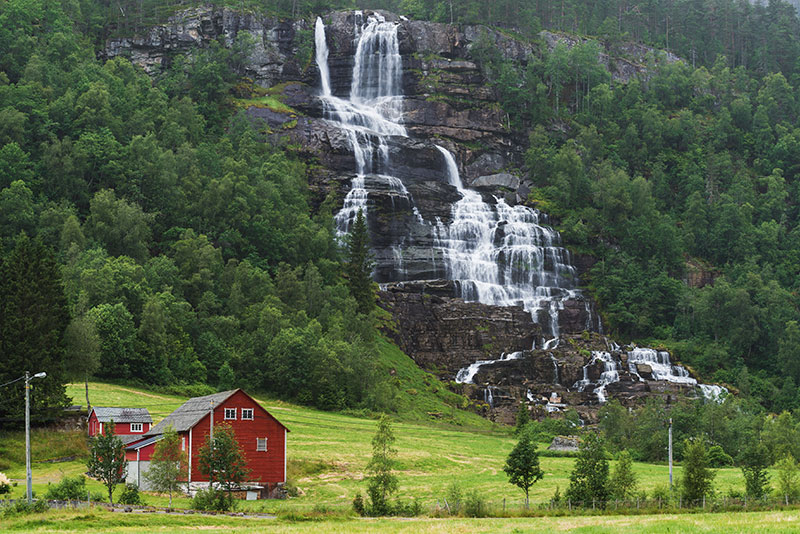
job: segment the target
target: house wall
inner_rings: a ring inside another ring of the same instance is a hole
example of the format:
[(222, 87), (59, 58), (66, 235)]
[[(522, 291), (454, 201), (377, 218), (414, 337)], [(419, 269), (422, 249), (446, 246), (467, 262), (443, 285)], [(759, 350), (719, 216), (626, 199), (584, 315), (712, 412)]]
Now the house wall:
[[(149, 423), (142, 423), (142, 432), (131, 432), (131, 423), (115, 423), (115, 434), (120, 435), (143, 434), (150, 430), (151, 424)], [(102, 428), (102, 433), (106, 435), (107, 424), (101, 423), (98, 420), (94, 411), (89, 418), (89, 435), (92, 436), (99, 434)]]
[[(255, 401), (239, 390), (222, 404), (214, 409), (214, 428), (222, 424), (230, 424), (244, 452), (248, 467), (251, 471), (247, 482), (272, 485), (285, 482), (285, 451), (286, 431), (284, 427)], [(192, 449), (191, 482), (207, 482), (208, 478), (201, 475), (197, 460), (199, 450), (205, 441), (210, 429), (210, 416), (206, 415), (192, 428), (191, 451)], [(254, 412), (254, 420), (241, 420), (241, 408), (252, 408)], [(267, 452), (256, 451), (256, 439), (267, 437)], [(233, 420), (224, 420), (224, 408), (236, 408), (237, 418)]]

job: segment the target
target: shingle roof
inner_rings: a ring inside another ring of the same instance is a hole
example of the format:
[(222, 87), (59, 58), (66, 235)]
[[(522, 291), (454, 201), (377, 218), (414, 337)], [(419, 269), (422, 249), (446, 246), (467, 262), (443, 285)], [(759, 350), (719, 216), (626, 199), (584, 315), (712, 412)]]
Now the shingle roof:
[(212, 406), (217, 406), (226, 400), (239, 389), (236, 389), (199, 397), (191, 398), (143, 435), (151, 436), (163, 433), (169, 425), (177, 432), (187, 431), (208, 414)]
[(113, 420), (116, 423), (152, 423), (152, 419), (147, 409), (143, 408), (130, 408), (108, 407), (93, 407), (93, 410), (97, 417), (99, 422), (107, 423)]
[(164, 435), (156, 435), (158, 436), (153, 436), (146, 439), (137, 443), (132, 444), (127, 446), (125, 450), (136, 450), (149, 445), (158, 441), (162, 439)]

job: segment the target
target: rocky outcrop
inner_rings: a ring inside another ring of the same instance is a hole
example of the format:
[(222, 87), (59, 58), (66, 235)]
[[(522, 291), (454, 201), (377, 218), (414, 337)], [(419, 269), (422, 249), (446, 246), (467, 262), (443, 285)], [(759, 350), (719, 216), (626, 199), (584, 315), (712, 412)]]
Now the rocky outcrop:
[(502, 353), (509, 353), (529, 349), (541, 335), (541, 328), (532, 321), (530, 314), (520, 307), (504, 307), (465, 302), (452, 296), (456, 291), (455, 282), (442, 280), (430, 282), (400, 283), (387, 285), (379, 293), (381, 305), (391, 313), (398, 329), (390, 334), (401, 349), (423, 367), (436, 372), (444, 378), (452, 379), (458, 371), (476, 361), (495, 358)]
[[(603, 50), (599, 55), (599, 61), (611, 75), (612, 79), (617, 82), (626, 83), (636, 78), (648, 79), (652, 68), (647, 63), (651, 61), (655, 64), (662, 63), (674, 63), (682, 59), (668, 51), (657, 49), (633, 42), (613, 43), (599, 43)], [(543, 39), (550, 50), (554, 49), (559, 44), (563, 44), (569, 49), (580, 44), (588, 42), (590, 40), (567, 34), (545, 31), (540, 32), (539, 36)]]

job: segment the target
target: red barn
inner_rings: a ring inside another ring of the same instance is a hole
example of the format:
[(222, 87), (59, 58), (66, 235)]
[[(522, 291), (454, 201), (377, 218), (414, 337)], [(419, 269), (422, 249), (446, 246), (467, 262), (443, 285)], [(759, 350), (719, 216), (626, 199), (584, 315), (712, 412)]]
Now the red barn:
[(124, 443), (141, 440), (152, 427), (152, 419), (147, 409), (139, 408), (99, 407), (93, 407), (88, 420), (89, 435), (93, 436), (106, 433), (109, 423), (114, 421), (115, 434), (119, 436)]
[(258, 491), (261, 496), (267, 496), (272, 490), (286, 481), (286, 446), (288, 429), (241, 389), (237, 389), (190, 399), (145, 434), (146, 440), (127, 446), (126, 455), (129, 462), (128, 471), (128, 482), (137, 484), (145, 490), (146, 485), (140, 476), (147, 470), (156, 443), (167, 427), (171, 426), (180, 435), (182, 447), (188, 454), (188, 481), (191, 487), (200, 487), (209, 480), (200, 474), (197, 459), (198, 451), (205, 441), (212, 425), (229, 424), (233, 429), (245, 456), (250, 474), (246, 486)]

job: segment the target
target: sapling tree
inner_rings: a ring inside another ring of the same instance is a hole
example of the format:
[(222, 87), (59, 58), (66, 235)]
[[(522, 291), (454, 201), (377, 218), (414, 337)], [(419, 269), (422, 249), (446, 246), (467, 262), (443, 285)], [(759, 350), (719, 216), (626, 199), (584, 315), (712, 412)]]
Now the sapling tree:
[(706, 446), (701, 440), (687, 441), (685, 446), (684, 461), (684, 472), (682, 482), (683, 496), (690, 504), (698, 501), (711, 494), (713, 489), (712, 484), (715, 474), (709, 467), (709, 463)]
[(180, 485), (187, 473), (187, 456), (181, 449), (181, 438), (171, 426), (165, 430), (163, 437), (155, 446), (149, 469), (143, 476), (149, 483), (151, 488), (156, 491), (169, 493), (169, 508), (172, 509), (172, 495), (180, 489)]
[(636, 476), (632, 468), (633, 459), (628, 451), (621, 451), (618, 456), (617, 463), (612, 472), (610, 480), (610, 490), (611, 494), (615, 499), (624, 500), (629, 499), (635, 495), (637, 487), (637, 483)]
[(378, 428), (372, 440), (373, 455), (367, 466), (367, 470), (370, 474), (367, 487), (367, 493), (370, 499), (370, 511), (372, 515), (384, 515), (390, 512), (388, 499), (398, 488), (398, 479), (393, 473), (396, 451), (393, 446), (396, 440), (388, 418), (384, 413), (378, 423)]
[(575, 465), (570, 477), (570, 485), (566, 493), (567, 498), (573, 502), (581, 502), (585, 505), (596, 501), (602, 508), (609, 496), (609, 466), (604, 445), (601, 439), (597, 434), (590, 432), (586, 436), (580, 446)]
[(228, 424), (222, 424), (214, 427), (213, 439), (209, 434), (198, 452), (198, 468), (201, 474), (209, 478), (209, 489), (213, 491), (215, 483), (219, 483), (227, 491), (228, 505), (232, 504), (232, 490), (247, 478), (250, 472), (246, 465), (246, 457), (237, 440), (233, 428)]
[(540, 466), (537, 445), (530, 430), (523, 430), (520, 434), (518, 443), (510, 453), (506, 461), (504, 469), (509, 478), (509, 482), (524, 490), (526, 507), (529, 505), (529, 488), (544, 476), (544, 474)]
[(99, 434), (91, 438), (90, 455), (87, 462), (88, 474), (102, 482), (108, 490), (109, 502), (113, 505), (113, 491), (116, 485), (124, 481), (126, 474), (127, 462), (125, 458), (124, 445), (120, 439), (115, 433), (115, 426), (113, 420), (105, 426), (105, 434)]

